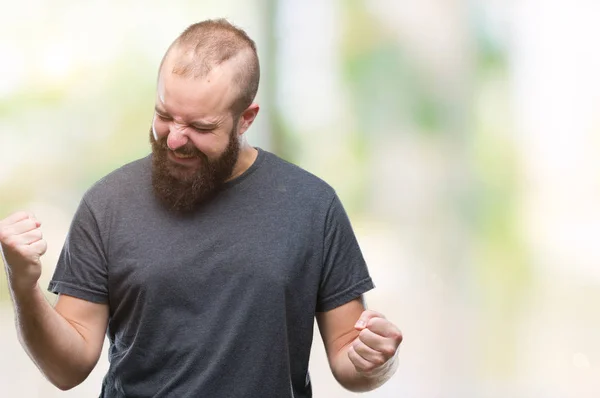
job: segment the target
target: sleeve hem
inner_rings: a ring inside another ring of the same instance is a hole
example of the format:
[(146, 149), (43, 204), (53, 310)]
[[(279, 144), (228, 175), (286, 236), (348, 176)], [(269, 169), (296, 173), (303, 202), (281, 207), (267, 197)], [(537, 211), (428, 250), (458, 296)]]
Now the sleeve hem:
[(351, 287), (318, 302), (316, 308), (316, 312), (325, 312), (336, 308), (360, 296), (375, 287), (371, 277), (367, 277), (358, 283), (352, 286)]
[(55, 294), (63, 294), (71, 296), (88, 301), (100, 304), (104, 304), (108, 303), (108, 295), (100, 293), (81, 287), (66, 282), (58, 281), (51, 281), (48, 287), (48, 291)]

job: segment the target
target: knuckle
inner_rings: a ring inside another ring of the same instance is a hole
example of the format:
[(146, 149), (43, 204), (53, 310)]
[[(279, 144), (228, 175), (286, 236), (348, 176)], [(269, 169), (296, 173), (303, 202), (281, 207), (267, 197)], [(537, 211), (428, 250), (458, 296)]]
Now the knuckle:
[(3, 239), (3, 241), (4, 245), (8, 247), (8, 248), (15, 249), (18, 245), (17, 239), (13, 236), (9, 236), (11, 235), (7, 236)]
[(363, 364), (359, 362), (355, 362), (353, 363), (356, 369), (359, 373), (363, 373), (366, 372), (366, 371)]
[(376, 356), (373, 361), (375, 365), (380, 366), (386, 363), (387, 361), (387, 359), (385, 357), (381, 356)]
[(370, 372), (374, 370), (378, 367), (377, 365), (371, 362), (368, 362), (363, 368), (365, 372)]
[(395, 342), (399, 344), (401, 343), (403, 339), (403, 335), (402, 335), (401, 331), (397, 330), (392, 333), (392, 336), (391, 336)]
[(354, 363), (355, 363), (355, 355), (356, 355), (355, 351), (351, 348), (350, 348), (347, 353), (348, 356), (350, 360)]
[(363, 361), (359, 361), (358, 359), (354, 359), (353, 362), (356, 368), (361, 371), (366, 371), (366, 369), (367, 363), (366, 363)]
[(396, 348), (391, 346), (386, 346), (382, 351), (383, 354), (388, 358), (389, 358), (395, 355), (396, 351)]

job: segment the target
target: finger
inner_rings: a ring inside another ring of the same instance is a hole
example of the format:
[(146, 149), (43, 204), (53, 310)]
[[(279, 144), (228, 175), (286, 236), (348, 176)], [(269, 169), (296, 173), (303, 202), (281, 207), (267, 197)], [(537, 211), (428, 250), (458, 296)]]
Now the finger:
[(353, 345), (354, 350), (356, 353), (367, 361), (376, 365), (376, 366), (380, 366), (387, 362), (388, 358), (382, 353), (372, 349), (365, 344), (361, 340), (356, 340)]
[(398, 345), (402, 340), (402, 334), (400, 330), (392, 323), (389, 320), (380, 318), (373, 318), (367, 323), (367, 328), (371, 331), (381, 336), (390, 338), (398, 342)]
[(28, 218), (17, 222), (11, 225), (9, 225), (3, 228), (5, 235), (19, 235), (33, 230), (37, 228), (37, 222)]
[(15, 247), (22, 244), (26, 244), (31, 242), (24, 242), (28, 239), (22, 235), (32, 231), (36, 229), (35, 222), (29, 219), (25, 219), (20, 221), (15, 224), (4, 226), (0, 231), (0, 242), (7, 246), (11, 247)]
[(47, 243), (45, 240), (41, 239), (29, 245), (29, 247), (33, 252), (39, 256), (40, 256), (44, 255), (47, 249)]
[(358, 330), (361, 330), (365, 328), (370, 320), (377, 317), (384, 318), (385, 320), (385, 316), (375, 311), (369, 310), (365, 310), (361, 315), (354, 327)]
[(5, 219), (0, 221), (0, 225), (11, 225), (19, 221), (26, 219), (30, 217), (31, 213), (29, 213), (24, 211), (20, 211), (10, 215), (6, 218)]
[(30, 231), (17, 235), (13, 235), (3, 240), (2, 244), (8, 248), (12, 249), (16, 249), (20, 247), (29, 245), (43, 239), (43, 234), (41, 229), (37, 228)]
[(384, 355), (388, 359), (392, 357), (395, 353), (398, 346), (393, 339), (381, 336), (375, 333), (368, 329), (363, 329), (360, 333), (358, 339), (368, 347)]
[(43, 234), (41, 230), (42, 229), (37, 228), (33, 230), (20, 235), (18, 237), (21, 242), (21, 244), (25, 245), (29, 245), (43, 239)]
[(371, 371), (376, 368), (376, 365), (368, 361), (356, 352), (353, 346), (350, 346), (348, 350), (348, 356), (353, 365), (357, 368), (356, 369), (362, 372), (367, 372)]

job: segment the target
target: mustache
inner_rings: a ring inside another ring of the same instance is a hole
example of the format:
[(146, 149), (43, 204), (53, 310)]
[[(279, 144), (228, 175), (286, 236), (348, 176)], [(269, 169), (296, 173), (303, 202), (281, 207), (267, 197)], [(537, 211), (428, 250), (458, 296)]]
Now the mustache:
[(185, 146), (174, 150), (169, 149), (165, 141), (165, 145), (163, 146), (166, 150), (170, 150), (175, 153), (183, 156), (187, 156), (200, 157), (204, 154), (197, 149), (197, 148)]
[(152, 128), (150, 128), (150, 133), (151, 133), (150, 137), (151, 143), (155, 145), (159, 149), (165, 151), (171, 151), (177, 154), (184, 156), (205, 157), (205, 154), (203, 153), (191, 144), (187, 144), (175, 150), (170, 149), (167, 144), (167, 137), (159, 138), (157, 141), (154, 137), (152, 133)]

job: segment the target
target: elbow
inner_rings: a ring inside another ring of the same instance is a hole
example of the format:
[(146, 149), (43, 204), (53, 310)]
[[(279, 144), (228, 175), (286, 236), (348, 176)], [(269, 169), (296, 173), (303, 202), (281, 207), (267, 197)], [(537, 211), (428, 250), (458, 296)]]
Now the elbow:
[(83, 372), (76, 374), (64, 375), (60, 377), (47, 377), (50, 382), (57, 388), (62, 391), (68, 391), (78, 386), (84, 382), (87, 378), (90, 372)]
[(99, 354), (98, 356), (80, 358), (83, 360), (69, 364), (67, 367), (53, 368), (47, 375), (48, 379), (54, 386), (62, 391), (68, 391), (82, 384), (89, 376), (95, 367), (99, 358)]
[(66, 384), (56, 383), (55, 386), (62, 391), (68, 391), (72, 389), (78, 385), (79, 384)]
[(85, 379), (86, 378), (77, 378), (79, 379), (63, 380), (49, 380), (55, 387), (62, 391), (68, 391), (80, 385)]

